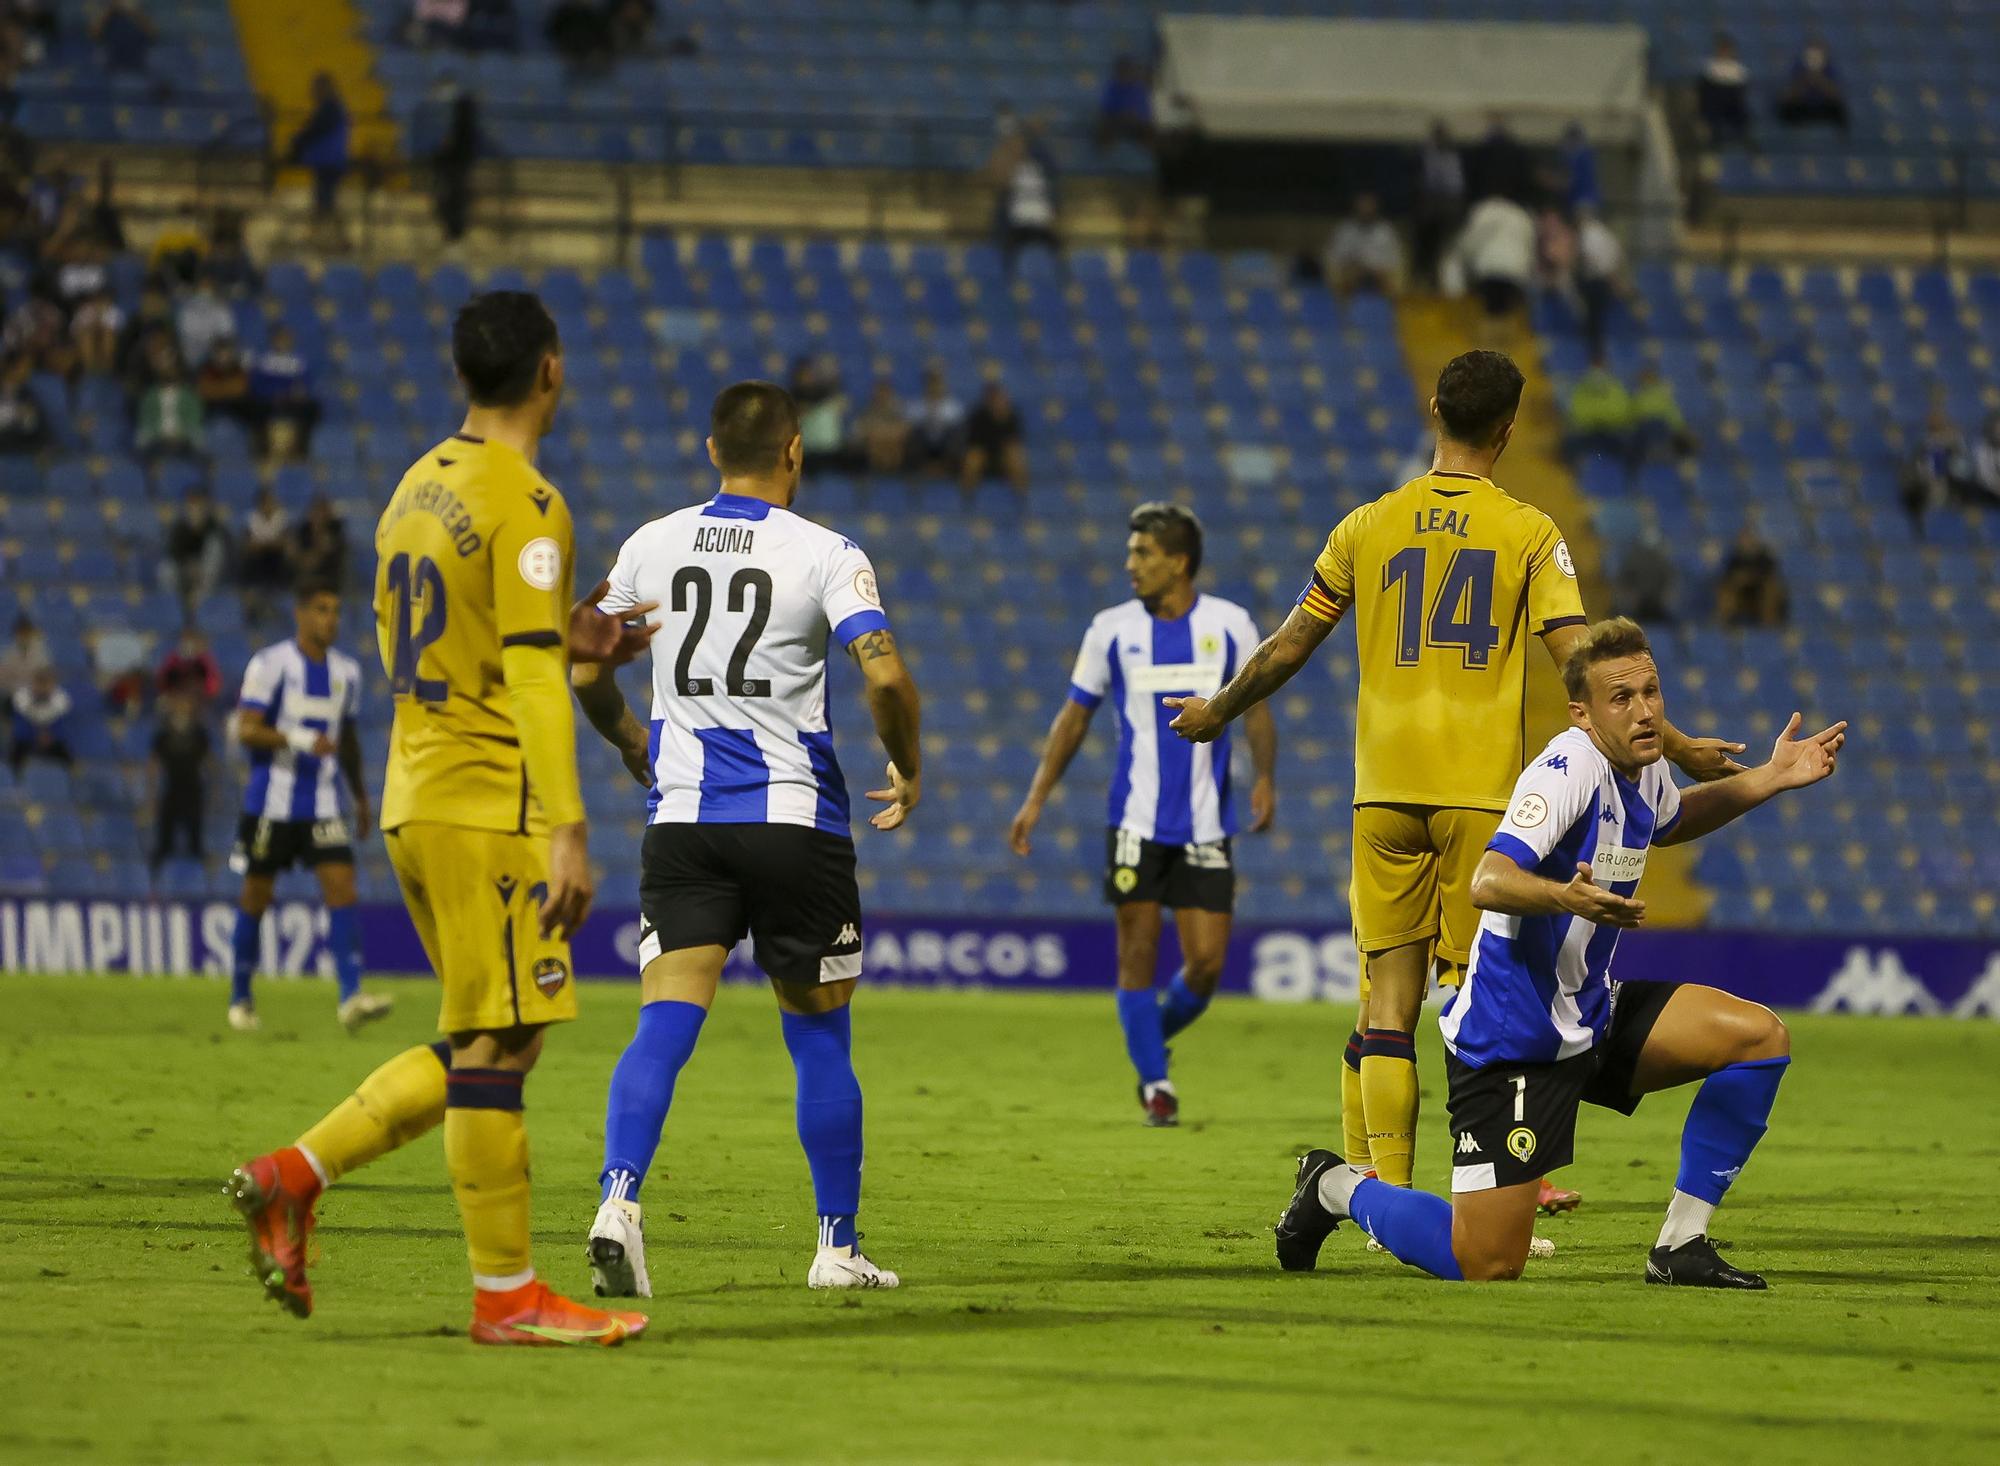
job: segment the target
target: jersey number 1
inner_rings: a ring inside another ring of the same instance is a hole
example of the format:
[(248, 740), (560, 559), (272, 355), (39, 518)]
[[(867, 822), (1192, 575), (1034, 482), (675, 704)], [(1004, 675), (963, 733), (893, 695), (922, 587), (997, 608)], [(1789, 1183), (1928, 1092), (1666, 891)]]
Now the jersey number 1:
[(1416, 666), (1423, 646), (1460, 649), (1467, 669), (1486, 669), (1501, 635), (1493, 617), (1496, 552), (1490, 549), (1461, 548), (1451, 556), (1425, 628), (1427, 556), (1424, 547), (1412, 545), (1390, 559), (1385, 568), (1383, 591), (1400, 588), (1396, 659), (1397, 665)]
[[(749, 619), (732, 653), (726, 672), (726, 695), (742, 698), (762, 698), (771, 696), (771, 681), (747, 676), (749, 660), (768, 623), (772, 608), (773, 584), (771, 576), (761, 569), (738, 569), (728, 586), (728, 610), (737, 614), (744, 612), (746, 597), (751, 599)], [(674, 686), (681, 695), (693, 697), (715, 695), (714, 679), (692, 675), (692, 664), (698, 644), (707, 629), (713, 596), (713, 583), (706, 569), (687, 565), (673, 578), (671, 606), (674, 613), (692, 612), (692, 621), (675, 663)]]
[[(427, 556), (413, 562), (407, 552), (396, 554), (389, 562), (386, 574), (389, 594), (396, 598), (394, 654), (391, 683), (394, 696), (414, 695), (423, 702), (446, 701), (450, 691), (444, 679), (420, 677), (418, 670), (423, 653), (444, 635), (447, 616), (444, 579), (436, 564)], [(416, 616), (421, 602), (421, 623)]]

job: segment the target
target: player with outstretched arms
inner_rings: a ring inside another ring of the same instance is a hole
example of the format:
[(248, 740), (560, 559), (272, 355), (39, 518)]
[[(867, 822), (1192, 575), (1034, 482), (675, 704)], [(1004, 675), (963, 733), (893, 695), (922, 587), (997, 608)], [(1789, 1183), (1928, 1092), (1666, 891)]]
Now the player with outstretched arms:
[(1646, 905), (1637, 895), (1650, 848), (1699, 839), (1781, 793), (1831, 776), (1845, 740), (1845, 722), (1801, 740), (1795, 712), (1762, 767), (1681, 792), (1661, 762), (1665, 716), (1657, 669), (1642, 629), (1621, 617), (1589, 627), (1564, 668), (1572, 727), (1553, 739), (1515, 783), (1507, 813), (1482, 853), (1471, 888), (1481, 919), (1465, 980), (1439, 1016), (1446, 1047), (1453, 1164), (1451, 1198), (1389, 1185), (1326, 1150), (1311, 1150), (1299, 1163), (1295, 1193), (1276, 1229), (1280, 1259), (1288, 1269), (1311, 1268), (1325, 1236), (1350, 1217), (1399, 1259), (1449, 1281), (1518, 1278), (1527, 1259), (1541, 1178), (1571, 1161), (1578, 1108), (1584, 1101), (1630, 1115), (1645, 1094), (1700, 1082), (1685, 1124), (1676, 1187), (1644, 1273), (1648, 1283), (1761, 1290), (1765, 1280), (1722, 1259), (1707, 1232), (1711, 1216), (1763, 1137), (1790, 1054), (1786, 1028), (1771, 1010), (1699, 983), (1617, 982), (1610, 973), (1619, 933), (1643, 923)]
[(410, 1048), (381, 1066), (344, 1102), (290, 1146), (248, 1162), (232, 1176), (228, 1192), (250, 1228), (253, 1271), (270, 1297), (301, 1318), (313, 1309), (306, 1269), (316, 1198), (328, 1183), (443, 1123), (445, 1160), (463, 1222), (476, 1295), (469, 1333), (477, 1343), (513, 1345), (617, 1344), (646, 1327), (644, 1316), (585, 1308), (548, 1289), (531, 1265), (524, 1085), (549, 1027), (577, 1014), (568, 938), (588, 913), (594, 894), (576, 760), (569, 669), (572, 662), (628, 660), (643, 650), (652, 632), (570, 602), (575, 543), (564, 498), (535, 467), (535, 450), (552, 425), (564, 384), (556, 323), (534, 295), (496, 291), (473, 298), (455, 318), (451, 353), (470, 404), (462, 428), (414, 463), (390, 498), (376, 529), (378, 648), (396, 703), (380, 822), (410, 915), (442, 987), (439, 1043)]
[[(295, 636), (254, 653), (244, 672), (233, 727), (235, 739), (248, 751), (251, 765), (231, 868), (243, 877), (233, 938), (232, 980), (228, 1022), (240, 1032), (259, 1028), (251, 987), (261, 951), (261, 921), (272, 903), (276, 876), (297, 863), (314, 871), (328, 916), (327, 942), (336, 968), (339, 1020), (350, 1033), (392, 1011), (390, 997), (361, 991), (362, 965), (352, 838), (368, 838), (370, 813), (357, 720), (362, 679), (359, 661), (335, 646), (341, 610), (339, 589), (327, 582), (307, 581), (295, 588)], [(339, 791), (344, 782), (352, 808), (352, 825), (341, 810)]]
[[(1384, 1181), (1409, 1186), (1419, 1105), (1414, 1031), (1434, 965), (1441, 985), (1455, 986), (1470, 956), (1475, 920), (1470, 898), (1471, 876), (1524, 762), (1527, 658), (1537, 639), (1560, 670), (1587, 622), (1569, 550), (1549, 515), (1509, 495), (1492, 477), (1511, 439), (1525, 381), (1511, 360), (1497, 351), (1472, 351), (1453, 359), (1441, 372), (1430, 407), (1438, 442), (1431, 471), (1350, 513), (1333, 529), (1291, 616), (1213, 699), (1180, 699), (1174, 732), (1205, 743), (1284, 685), (1350, 610), (1355, 620), (1358, 661), (1351, 899), (1353, 930), (1364, 961), (1359, 1014), (1342, 1066), (1342, 1127), (1349, 1154), (1367, 1157)], [(1685, 737), (1663, 723), (1666, 756), (1696, 778), (1715, 778), (1736, 768), (1725, 755), (1741, 746)], [(1576, 1195), (1551, 1189), (1543, 1203), (1552, 1209), (1575, 1205)]]
[(610, 675), (580, 667), (574, 679), (586, 715), (648, 791), (649, 819), (641, 853), (641, 1004), (636, 1033), (615, 1067), (608, 1096), (600, 1207), (588, 1234), (587, 1255), (600, 1296), (651, 1296), (638, 1194), (659, 1148), (678, 1076), (692, 1055), (731, 950), (747, 935), (774, 991), (796, 1078), (796, 1128), (812, 1175), (819, 1242), (806, 1276), (809, 1288), (894, 1288), (900, 1279), (862, 1254), (857, 1231), (863, 1151), (862, 1093), (851, 1062), (851, 999), (863, 969), (863, 928), (847, 789), (836, 758), (826, 700), (826, 660), (832, 645), (856, 658), (877, 734), (889, 757), (887, 786), (867, 796), (884, 806), (869, 821), (878, 831), (898, 830), (919, 802), (919, 693), (897, 650), (868, 556), (850, 540), (794, 513), (803, 456), (796, 405), (781, 387), (751, 380), (726, 388), (714, 402), (707, 450), (722, 480), (715, 497), (642, 526), (620, 550), (601, 609), (620, 616), (657, 601), (650, 727), (639, 724)]
[[(1096, 708), (1108, 698), (1117, 719), (1118, 746), (1108, 814), (1105, 898), (1116, 909), (1118, 1011), (1145, 1124), (1176, 1126), (1180, 1111), (1166, 1043), (1205, 1012), (1222, 972), (1232, 921), (1235, 886), (1232, 840), (1238, 828), (1228, 738), (1192, 748), (1167, 731), (1169, 693), (1210, 693), (1229, 680), (1260, 638), (1254, 621), (1240, 605), (1195, 589), (1203, 548), (1203, 528), (1191, 512), (1175, 504), (1148, 502), (1129, 515), (1126, 568), (1135, 597), (1096, 615), (1087, 631), (1072, 673), (1068, 698), (1053, 723), (1032, 783), (1008, 833), (1014, 853), (1025, 857), (1043, 808), (1082, 743)], [(1268, 829), (1275, 813), (1276, 730), (1269, 709), (1258, 707), (1244, 720), (1253, 768), (1250, 832)], [(1155, 989), (1164, 906), (1173, 908), (1183, 963), (1160, 996)]]

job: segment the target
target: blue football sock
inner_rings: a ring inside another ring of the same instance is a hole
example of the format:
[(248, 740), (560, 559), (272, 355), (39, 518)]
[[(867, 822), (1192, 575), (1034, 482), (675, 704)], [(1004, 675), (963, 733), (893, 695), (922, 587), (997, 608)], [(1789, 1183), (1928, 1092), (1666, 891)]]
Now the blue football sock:
[(1162, 1040), (1171, 1039), (1198, 1019), (1209, 1005), (1210, 997), (1196, 992), (1187, 984), (1184, 970), (1176, 973), (1168, 985), (1160, 1005)]
[(358, 913), (356, 908), (349, 906), (328, 909), (328, 943), (336, 968), (339, 1001), (344, 1002), (358, 993), (363, 971)]
[(1676, 1189), (1713, 1205), (1719, 1203), (1767, 1129), (1769, 1116), (1789, 1059), (1779, 1058), (1732, 1064), (1710, 1075), (1700, 1086), (1685, 1123)]
[(1357, 1183), (1348, 1207), (1353, 1218), (1377, 1241), (1402, 1262), (1421, 1268), (1446, 1281), (1463, 1281), (1463, 1275), (1452, 1247), (1452, 1204), (1445, 1198), (1417, 1190), (1394, 1186), (1371, 1177)]
[(1167, 1079), (1168, 1065), (1160, 1001), (1150, 989), (1121, 989), (1117, 992), (1117, 1005), (1128, 1054), (1142, 1085)]
[(232, 942), (233, 957), (231, 995), (231, 1004), (250, 1003), (252, 996), (252, 981), (261, 951), (261, 919), (238, 909)]
[(659, 1146), (678, 1075), (693, 1053), (707, 1010), (697, 1004), (660, 1000), (642, 1005), (635, 1034), (614, 1068), (607, 1101), (604, 1167), (601, 1174), (602, 1199), (634, 1200)]
[(854, 1247), (863, 1157), (863, 1097), (851, 1063), (851, 1009), (844, 1007), (820, 1014), (780, 1013), (784, 1036), (796, 1070), (796, 1128), (810, 1168), (819, 1219), (819, 1238), (821, 1246)]

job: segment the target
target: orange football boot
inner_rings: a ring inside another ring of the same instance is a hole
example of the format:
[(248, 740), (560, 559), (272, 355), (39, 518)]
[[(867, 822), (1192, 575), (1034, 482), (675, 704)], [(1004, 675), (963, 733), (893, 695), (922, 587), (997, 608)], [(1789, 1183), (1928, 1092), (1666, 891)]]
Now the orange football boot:
[(1555, 1187), (1544, 1178), (1539, 1185), (1538, 1206), (1542, 1212), (1551, 1216), (1575, 1210), (1583, 1199), (1578, 1192)]
[(604, 1311), (582, 1305), (552, 1291), (538, 1279), (508, 1291), (476, 1290), (475, 1312), (468, 1332), (473, 1342), (485, 1344), (541, 1346), (578, 1345), (615, 1346), (644, 1332), (649, 1318), (639, 1313)]
[(306, 1272), (308, 1243), (317, 1222), (312, 1209), (320, 1187), (316, 1173), (294, 1147), (253, 1159), (234, 1172), (224, 1191), (245, 1222), (250, 1234), (251, 1273), (262, 1285), (267, 1296), (298, 1318), (306, 1318), (312, 1313), (313, 1296)]

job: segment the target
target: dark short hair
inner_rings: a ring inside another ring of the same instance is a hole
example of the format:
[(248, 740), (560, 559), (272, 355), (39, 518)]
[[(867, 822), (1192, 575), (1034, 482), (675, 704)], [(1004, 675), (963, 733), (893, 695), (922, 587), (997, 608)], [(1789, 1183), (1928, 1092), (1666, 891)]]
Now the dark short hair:
[(452, 351), (454, 364), (474, 405), (499, 408), (518, 406), (531, 395), (543, 359), (560, 351), (559, 333), (553, 318), (535, 294), (518, 291), (493, 291), (474, 296), (458, 312), (453, 326)]
[(1477, 349), (1455, 357), (1440, 372), (1435, 393), (1438, 416), (1445, 433), (1455, 441), (1476, 447), (1489, 446), (1517, 413), (1524, 385), (1523, 374), (1505, 353)]
[(1137, 506), (1128, 517), (1128, 531), (1150, 536), (1166, 554), (1186, 556), (1188, 576), (1192, 579), (1199, 571), (1203, 555), (1204, 533), (1200, 521), (1189, 509), (1163, 501), (1152, 501)]
[(1584, 637), (1573, 647), (1563, 669), (1565, 691), (1571, 701), (1586, 701), (1589, 689), (1587, 674), (1590, 667), (1601, 662), (1636, 656), (1652, 656), (1650, 644), (1643, 629), (1634, 621), (1625, 617), (1615, 617), (1594, 623), (1587, 627)]
[(302, 605), (320, 595), (331, 595), (338, 598), (342, 595), (341, 588), (334, 580), (316, 575), (298, 579), (294, 587), (295, 603)]
[(779, 467), (786, 446), (799, 434), (799, 419), (795, 401), (783, 387), (769, 381), (747, 380), (727, 386), (716, 398), (712, 408), (710, 430), (717, 466), (728, 475), (754, 475), (768, 473)]

